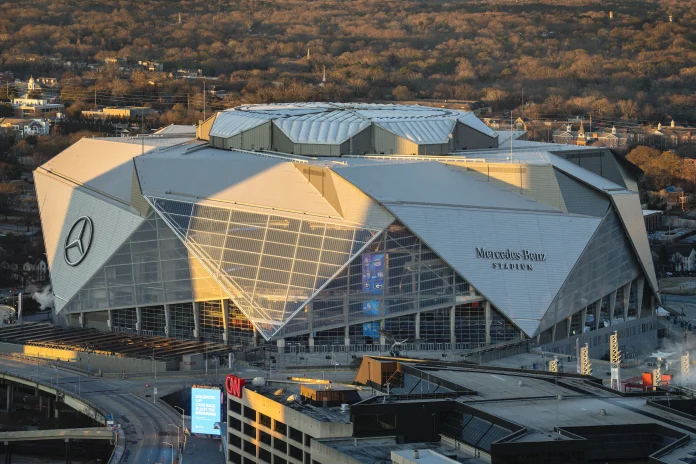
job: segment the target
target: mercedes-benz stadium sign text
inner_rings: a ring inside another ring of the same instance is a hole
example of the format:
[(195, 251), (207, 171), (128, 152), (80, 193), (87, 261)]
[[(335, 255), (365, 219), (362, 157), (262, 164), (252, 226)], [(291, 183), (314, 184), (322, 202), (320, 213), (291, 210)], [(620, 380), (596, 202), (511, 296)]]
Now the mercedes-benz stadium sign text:
[(496, 261), (492, 263), (493, 269), (514, 270), (521, 270), (530, 271), (534, 269), (534, 264), (527, 262), (509, 262), (512, 261), (528, 261), (541, 262), (546, 261), (546, 254), (534, 252), (528, 250), (514, 251), (509, 249), (503, 250), (487, 250), (482, 247), (476, 247), (476, 254), (477, 258), (485, 259), (506, 260), (507, 262)]

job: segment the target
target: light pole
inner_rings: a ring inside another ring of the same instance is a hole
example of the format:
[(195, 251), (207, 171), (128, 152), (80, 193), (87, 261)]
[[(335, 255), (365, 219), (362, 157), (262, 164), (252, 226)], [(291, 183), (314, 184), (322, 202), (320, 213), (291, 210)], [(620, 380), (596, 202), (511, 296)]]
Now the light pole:
[(184, 438), (184, 448), (186, 445), (185, 427), (185, 423), (184, 420), (185, 420), (184, 416), (185, 414), (185, 410), (182, 408), (178, 406), (172, 406), (176, 409), (177, 409), (181, 410), (182, 414), (181, 416), (182, 418), (182, 434)]
[(172, 448), (172, 452), (171, 463), (174, 464), (174, 453), (173, 448), (174, 450), (174, 445), (167, 442), (164, 442), (164, 444), (170, 446)]
[(153, 404), (157, 403), (156, 402), (157, 390), (157, 368), (155, 360), (155, 349), (153, 346), (153, 353), (152, 357), (153, 363), (154, 373), (154, 377), (153, 398)]
[(177, 452), (180, 453), (181, 451), (180, 445), (180, 441), (179, 432), (180, 428), (174, 424), (167, 424), (177, 428)]

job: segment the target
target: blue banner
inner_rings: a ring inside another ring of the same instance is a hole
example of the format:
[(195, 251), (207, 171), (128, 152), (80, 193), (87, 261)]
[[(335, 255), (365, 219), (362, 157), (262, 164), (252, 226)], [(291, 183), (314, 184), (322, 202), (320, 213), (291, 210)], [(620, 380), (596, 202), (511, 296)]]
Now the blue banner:
[[(220, 435), (221, 406), (220, 403), (220, 389), (194, 388), (191, 389), (191, 433), (196, 434), (203, 434)], [(217, 429), (215, 428), (217, 422)]]
[(363, 302), (362, 306), (362, 310), (364, 315), (375, 316), (379, 315), (379, 300), (370, 300)]
[(365, 253), (362, 257), (362, 281), (364, 293), (376, 295), (382, 295), (384, 286), (384, 261), (385, 255), (382, 253)]
[(368, 322), (363, 324), (363, 336), (374, 338), (379, 338), (379, 332), (380, 324), (378, 320), (374, 322)]

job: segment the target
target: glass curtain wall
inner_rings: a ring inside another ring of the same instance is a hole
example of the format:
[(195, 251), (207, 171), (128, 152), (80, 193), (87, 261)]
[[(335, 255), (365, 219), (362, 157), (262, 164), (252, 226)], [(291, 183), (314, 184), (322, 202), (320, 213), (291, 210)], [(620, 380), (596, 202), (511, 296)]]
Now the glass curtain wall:
[(165, 330), (166, 320), (164, 312), (164, 306), (141, 307), (141, 334), (149, 336), (165, 336)]
[(401, 313), (442, 309), (442, 312), (429, 312), (421, 322), (426, 324), (426, 330), (420, 334), (434, 340), (450, 340), (450, 324), (449, 307), (480, 299), (469, 284), (403, 225), (396, 222), (378, 237), (311, 300), (308, 310), (296, 316), (280, 331), (283, 336), (291, 336), (310, 330), (310, 321), (313, 333), (325, 328), (363, 325), (363, 335), (356, 334), (355, 339), (378, 339), (379, 320), (397, 316)]
[(195, 298), (218, 298), (224, 295), (220, 288), (194, 258), (190, 256), (186, 248), (162, 219), (153, 213), (106, 262), (68, 303), (64, 310), (68, 312), (141, 306), (152, 306), (159, 304), (191, 301)]
[(309, 300), (313, 294), (372, 239), (379, 231), (310, 219), (208, 206), (156, 198), (148, 198), (152, 205), (200, 260), (219, 283), (224, 286), (242, 311), (255, 323), (259, 331), (269, 338)]
[(123, 309), (113, 310), (111, 315), (112, 319), (112, 325), (111, 332), (137, 333), (136, 326), (137, 328), (137, 314), (135, 308)]
[(221, 301), (208, 301), (199, 303), (200, 330), (202, 339), (206, 341), (210, 341), (219, 343), (223, 342), (224, 325), (223, 320), (222, 306)]

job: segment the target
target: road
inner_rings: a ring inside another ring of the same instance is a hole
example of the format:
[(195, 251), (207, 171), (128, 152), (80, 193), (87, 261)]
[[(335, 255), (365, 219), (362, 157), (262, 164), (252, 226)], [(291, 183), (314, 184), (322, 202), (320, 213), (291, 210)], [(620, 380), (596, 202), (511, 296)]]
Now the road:
[[(152, 395), (152, 388), (145, 388), (146, 382), (154, 386), (154, 379), (123, 380), (97, 378), (60, 369), (58, 377), (58, 385), (69, 391), (73, 390), (81, 396), (91, 401), (113, 415), (116, 422), (121, 423), (125, 433), (126, 447), (122, 463), (134, 464), (162, 462), (169, 463), (172, 458), (172, 449), (165, 442), (173, 443), (176, 447), (177, 430), (168, 424), (181, 425), (181, 416), (162, 404), (159, 400), (154, 405), (152, 398), (145, 395)], [(39, 366), (15, 360), (0, 358), (0, 371), (17, 374), (34, 379), (48, 383), (56, 384), (56, 371), (46, 366)], [(167, 393), (181, 389), (184, 383), (191, 384), (194, 379), (175, 378), (157, 379), (158, 393)]]
[[(60, 369), (58, 379), (59, 386), (89, 400), (114, 416), (115, 421), (123, 426), (126, 442), (122, 464), (171, 463), (173, 449), (165, 443), (177, 444), (177, 429), (169, 424), (181, 425), (181, 416), (159, 400), (153, 404), (153, 389), (145, 384), (158, 387), (158, 397), (198, 384), (223, 384), (228, 371), (220, 369), (219, 374), (185, 374), (175, 377), (144, 378), (132, 379), (111, 379), (95, 377)], [(187, 438), (187, 446), (183, 456), (187, 464), (216, 464), (224, 462), (218, 447), (221, 441), (192, 436)], [(12, 374), (17, 374), (51, 384), (56, 382), (56, 369), (18, 359), (0, 358), (0, 370)], [(305, 376), (311, 378), (325, 378), (340, 382), (351, 382), (356, 372), (328, 369), (324, 371), (313, 371), (273, 372), (273, 378), (285, 379), (290, 376)], [(235, 370), (235, 374), (248, 378), (259, 376), (268, 377), (268, 372), (246, 367)], [(190, 429), (190, 419), (185, 420), (186, 427)]]

